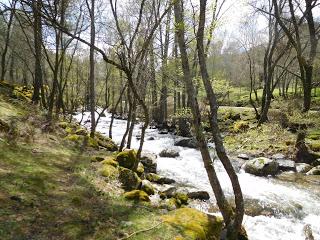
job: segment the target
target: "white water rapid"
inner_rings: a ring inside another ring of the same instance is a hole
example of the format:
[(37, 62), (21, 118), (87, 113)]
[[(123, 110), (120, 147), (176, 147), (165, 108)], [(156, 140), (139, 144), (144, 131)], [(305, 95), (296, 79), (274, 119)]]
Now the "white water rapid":
[[(305, 240), (303, 228), (306, 224), (310, 224), (314, 238), (320, 240), (320, 190), (319, 179), (314, 182), (302, 183), (298, 181), (286, 181), (275, 178), (257, 177), (240, 171), (238, 175), (246, 203), (246, 207), (253, 205), (253, 209), (260, 208), (260, 214), (249, 214), (253, 216), (245, 215), (243, 223), (251, 240)], [(180, 153), (180, 157), (174, 158), (164, 158), (158, 157), (157, 161), (159, 174), (176, 180), (178, 184), (199, 190), (204, 190), (210, 193), (212, 205), (215, 201), (202, 161), (199, 151), (194, 149), (179, 147)], [(144, 144), (144, 150), (150, 151), (159, 154), (163, 149), (173, 146), (175, 136), (170, 134), (160, 135), (157, 129), (147, 129), (146, 138), (153, 136), (154, 140), (146, 140)], [(227, 196), (232, 196), (232, 190), (230, 182), (220, 162), (216, 160), (215, 167), (224, 190)], [(119, 144), (126, 127), (126, 121), (115, 119), (113, 127), (113, 140)], [(101, 118), (97, 130), (107, 136), (109, 131), (110, 113), (106, 117)], [(135, 136), (140, 135), (140, 128), (138, 124), (134, 131), (132, 147), (138, 149), (139, 143)], [(85, 113), (83, 121), (89, 119), (89, 113)], [(81, 113), (75, 117), (81, 120)], [(199, 206), (202, 210), (207, 211), (208, 209)]]

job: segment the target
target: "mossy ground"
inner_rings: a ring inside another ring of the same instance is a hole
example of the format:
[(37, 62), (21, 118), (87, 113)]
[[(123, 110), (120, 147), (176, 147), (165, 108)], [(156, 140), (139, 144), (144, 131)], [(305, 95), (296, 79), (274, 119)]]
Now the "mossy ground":
[[(149, 204), (141, 204), (126, 200), (118, 183), (101, 176), (98, 170), (104, 163), (91, 162), (91, 155), (112, 154), (108, 152), (101, 152), (91, 149), (81, 149), (75, 144), (65, 139), (61, 128), (57, 126), (49, 132), (43, 132), (41, 128), (45, 123), (40, 111), (34, 110), (34, 106), (29, 105), (19, 100), (11, 102), (7, 98), (0, 95), (0, 119), (10, 122), (14, 118), (16, 123), (14, 136), (10, 136), (6, 133), (0, 131), (0, 239), (69, 239), (120, 239), (134, 232), (156, 226), (151, 230), (134, 235), (130, 239), (142, 240), (149, 239), (164, 239), (171, 240), (180, 235), (179, 231), (169, 225), (162, 223), (162, 210), (153, 207)], [(28, 137), (31, 130), (25, 129), (32, 129), (32, 138)]]

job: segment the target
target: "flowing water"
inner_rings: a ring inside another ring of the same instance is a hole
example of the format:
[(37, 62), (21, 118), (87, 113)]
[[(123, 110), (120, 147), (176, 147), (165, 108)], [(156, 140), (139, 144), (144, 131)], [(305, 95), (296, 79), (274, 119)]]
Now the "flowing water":
[[(244, 196), (248, 215), (244, 217), (244, 225), (247, 230), (250, 239), (255, 240), (299, 240), (305, 239), (303, 229), (306, 224), (310, 224), (312, 229), (314, 238), (320, 240), (320, 180), (317, 175), (305, 182), (305, 177), (292, 173), (284, 176), (285, 180), (277, 178), (257, 177), (240, 171), (238, 175)], [(176, 180), (178, 184), (196, 190), (204, 190), (210, 193), (211, 197), (211, 204), (199, 204), (195, 206), (204, 211), (210, 211), (210, 206), (215, 205), (215, 199), (212, 191), (203, 165), (201, 156), (199, 150), (187, 148), (179, 147), (180, 153), (180, 157), (174, 158), (164, 158), (158, 157), (157, 161), (159, 174)], [(144, 144), (144, 150), (158, 154), (164, 149), (168, 147), (173, 147), (175, 136), (170, 134), (160, 135), (157, 129), (147, 129), (146, 138), (153, 136), (154, 140), (146, 140)], [(216, 159), (215, 167), (224, 190), (227, 196), (231, 198), (232, 194), (231, 184), (220, 162)], [(121, 139), (126, 127), (126, 121), (114, 119), (113, 138), (115, 142), (120, 143)], [(109, 114), (101, 119), (96, 130), (107, 135), (109, 129), (110, 115)], [(132, 145), (133, 148), (138, 148), (140, 142), (134, 137), (140, 135), (140, 127), (138, 124), (134, 130)], [(89, 118), (89, 114), (85, 113), (84, 121)], [(81, 115), (77, 115), (77, 119), (81, 119)], [(212, 156), (215, 157), (213, 149)]]

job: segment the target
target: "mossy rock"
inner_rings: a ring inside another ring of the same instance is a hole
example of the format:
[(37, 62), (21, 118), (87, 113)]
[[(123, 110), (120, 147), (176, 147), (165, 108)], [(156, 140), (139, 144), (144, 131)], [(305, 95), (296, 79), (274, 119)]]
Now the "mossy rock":
[(150, 202), (150, 199), (147, 193), (141, 190), (132, 190), (134, 191), (126, 192), (124, 195), (125, 198), (129, 200), (140, 201), (146, 202)]
[(73, 134), (68, 135), (65, 139), (66, 139), (70, 141), (78, 143), (84, 139), (84, 137), (79, 135)]
[(136, 153), (135, 151), (131, 149), (127, 149), (127, 150), (121, 152), (117, 154), (116, 159), (120, 166), (128, 169), (132, 169), (134, 165), (137, 160)]
[(248, 130), (249, 128), (249, 123), (245, 121), (236, 121), (233, 126), (233, 131), (237, 133), (240, 132), (244, 132)]
[(181, 204), (185, 204), (184, 205), (188, 204), (188, 198), (187, 194), (178, 192), (175, 194), (175, 198), (181, 202)]
[(118, 177), (119, 173), (118, 169), (116, 167), (109, 165), (106, 164), (105, 166), (104, 164), (100, 171), (100, 174), (105, 177), (112, 179), (116, 179)]
[(74, 129), (71, 127), (67, 126), (65, 129), (65, 131), (67, 134), (71, 134), (74, 133)]
[(98, 143), (96, 139), (91, 137), (88, 137), (88, 146), (94, 148), (98, 149), (99, 147)]
[(85, 136), (88, 134), (87, 130), (83, 128), (80, 128), (76, 130), (75, 133), (76, 135), (80, 135)]
[(104, 136), (102, 134), (98, 133), (96, 133), (97, 140), (99, 145), (100, 146), (106, 149), (106, 150), (114, 152), (114, 151), (118, 151), (118, 147), (116, 143), (114, 143), (112, 139)]
[(175, 198), (169, 198), (171, 199), (166, 199), (163, 201), (161, 203), (159, 207), (163, 209), (168, 209), (166, 210), (171, 211), (175, 210), (180, 207), (180, 206), (176, 200)]
[(154, 188), (150, 182), (151, 181), (146, 180), (142, 180), (141, 189), (142, 190), (148, 194), (149, 195), (154, 195), (155, 193), (155, 192)]
[(223, 225), (223, 221), (221, 217), (219, 217), (208, 215), (195, 209), (189, 208), (181, 208), (171, 212), (167, 215), (164, 215), (162, 218), (165, 223), (175, 228), (179, 229), (182, 234), (186, 239), (199, 240), (216, 240), (220, 239), (220, 235)]
[(316, 129), (318, 130), (313, 130), (308, 132), (307, 138), (314, 140), (320, 140), (320, 130)]
[(160, 180), (158, 179), (162, 178), (158, 175), (154, 173), (149, 173), (146, 175), (146, 179), (150, 181), (151, 182), (156, 182)]
[(140, 176), (144, 173), (144, 168), (143, 164), (139, 162), (138, 167), (136, 171), (139, 177)]
[(10, 128), (9, 124), (6, 122), (0, 119), (0, 131), (9, 132)]
[(119, 164), (113, 157), (109, 156), (107, 157), (100, 163), (110, 165), (116, 167), (120, 166), (119, 165)]
[(135, 190), (140, 188), (142, 182), (141, 180), (136, 173), (131, 170), (126, 168), (120, 167), (119, 170), (119, 179), (121, 183), (123, 188), (127, 191)]

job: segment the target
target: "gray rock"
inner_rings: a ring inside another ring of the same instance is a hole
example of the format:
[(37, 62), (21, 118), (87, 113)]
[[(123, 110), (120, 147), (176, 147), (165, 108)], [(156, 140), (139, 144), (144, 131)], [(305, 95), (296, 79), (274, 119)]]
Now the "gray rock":
[(243, 154), (239, 154), (237, 157), (244, 160), (249, 160), (250, 156), (249, 158), (249, 155), (245, 154), (241, 153)]
[(295, 162), (291, 160), (277, 160), (277, 162), (279, 165), (279, 170), (284, 171), (296, 171), (295, 164)]
[(159, 134), (165, 135), (163, 134), (168, 134), (169, 131), (167, 129), (163, 129), (159, 131)]
[(140, 159), (140, 162), (143, 164), (145, 173), (156, 173), (157, 165), (157, 156), (154, 154), (150, 152), (144, 152), (146, 151), (142, 152)]
[(192, 148), (197, 148), (197, 141), (195, 139), (191, 138), (181, 138), (183, 139), (179, 139), (175, 141), (174, 145), (177, 146)]
[(312, 167), (312, 166), (308, 164), (304, 163), (297, 163), (295, 164), (296, 170), (298, 173), (306, 173), (313, 168)]
[(179, 153), (177, 149), (171, 148), (167, 148), (169, 149), (164, 149), (164, 150), (160, 152), (159, 156), (161, 157), (174, 158), (179, 156)]
[(191, 199), (207, 200), (211, 199), (210, 198), (210, 196), (208, 192), (204, 191), (198, 191), (196, 192), (191, 192), (187, 193), (187, 196)]
[(152, 137), (148, 137), (147, 140), (152, 141), (150, 140), (155, 140), (155, 138), (151, 136)]
[(245, 172), (258, 176), (263, 176), (274, 175), (278, 172), (279, 164), (274, 160), (269, 159), (264, 157), (261, 157), (250, 160), (249, 160), (244, 164), (242, 168), (243, 168)]
[(305, 174), (307, 175), (320, 175), (320, 165), (315, 167), (314, 167), (309, 171)]
[(272, 159), (281, 160), (285, 159), (285, 155), (281, 153), (276, 153), (278, 154), (275, 154), (271, 157)]
[(169, 188), (164, 191), (160, 192), (159, 196), (160, 196), (161, 199), (170, 198), (174, 197), (176, 195), (177, 189), (176, 187), (171, 187)]
[(165, 177), (159, 177), (161, 178), (157, 180), (156, 183), (161, 184), (172, 184), (176, 182), (174, 181), (176, 180)]

